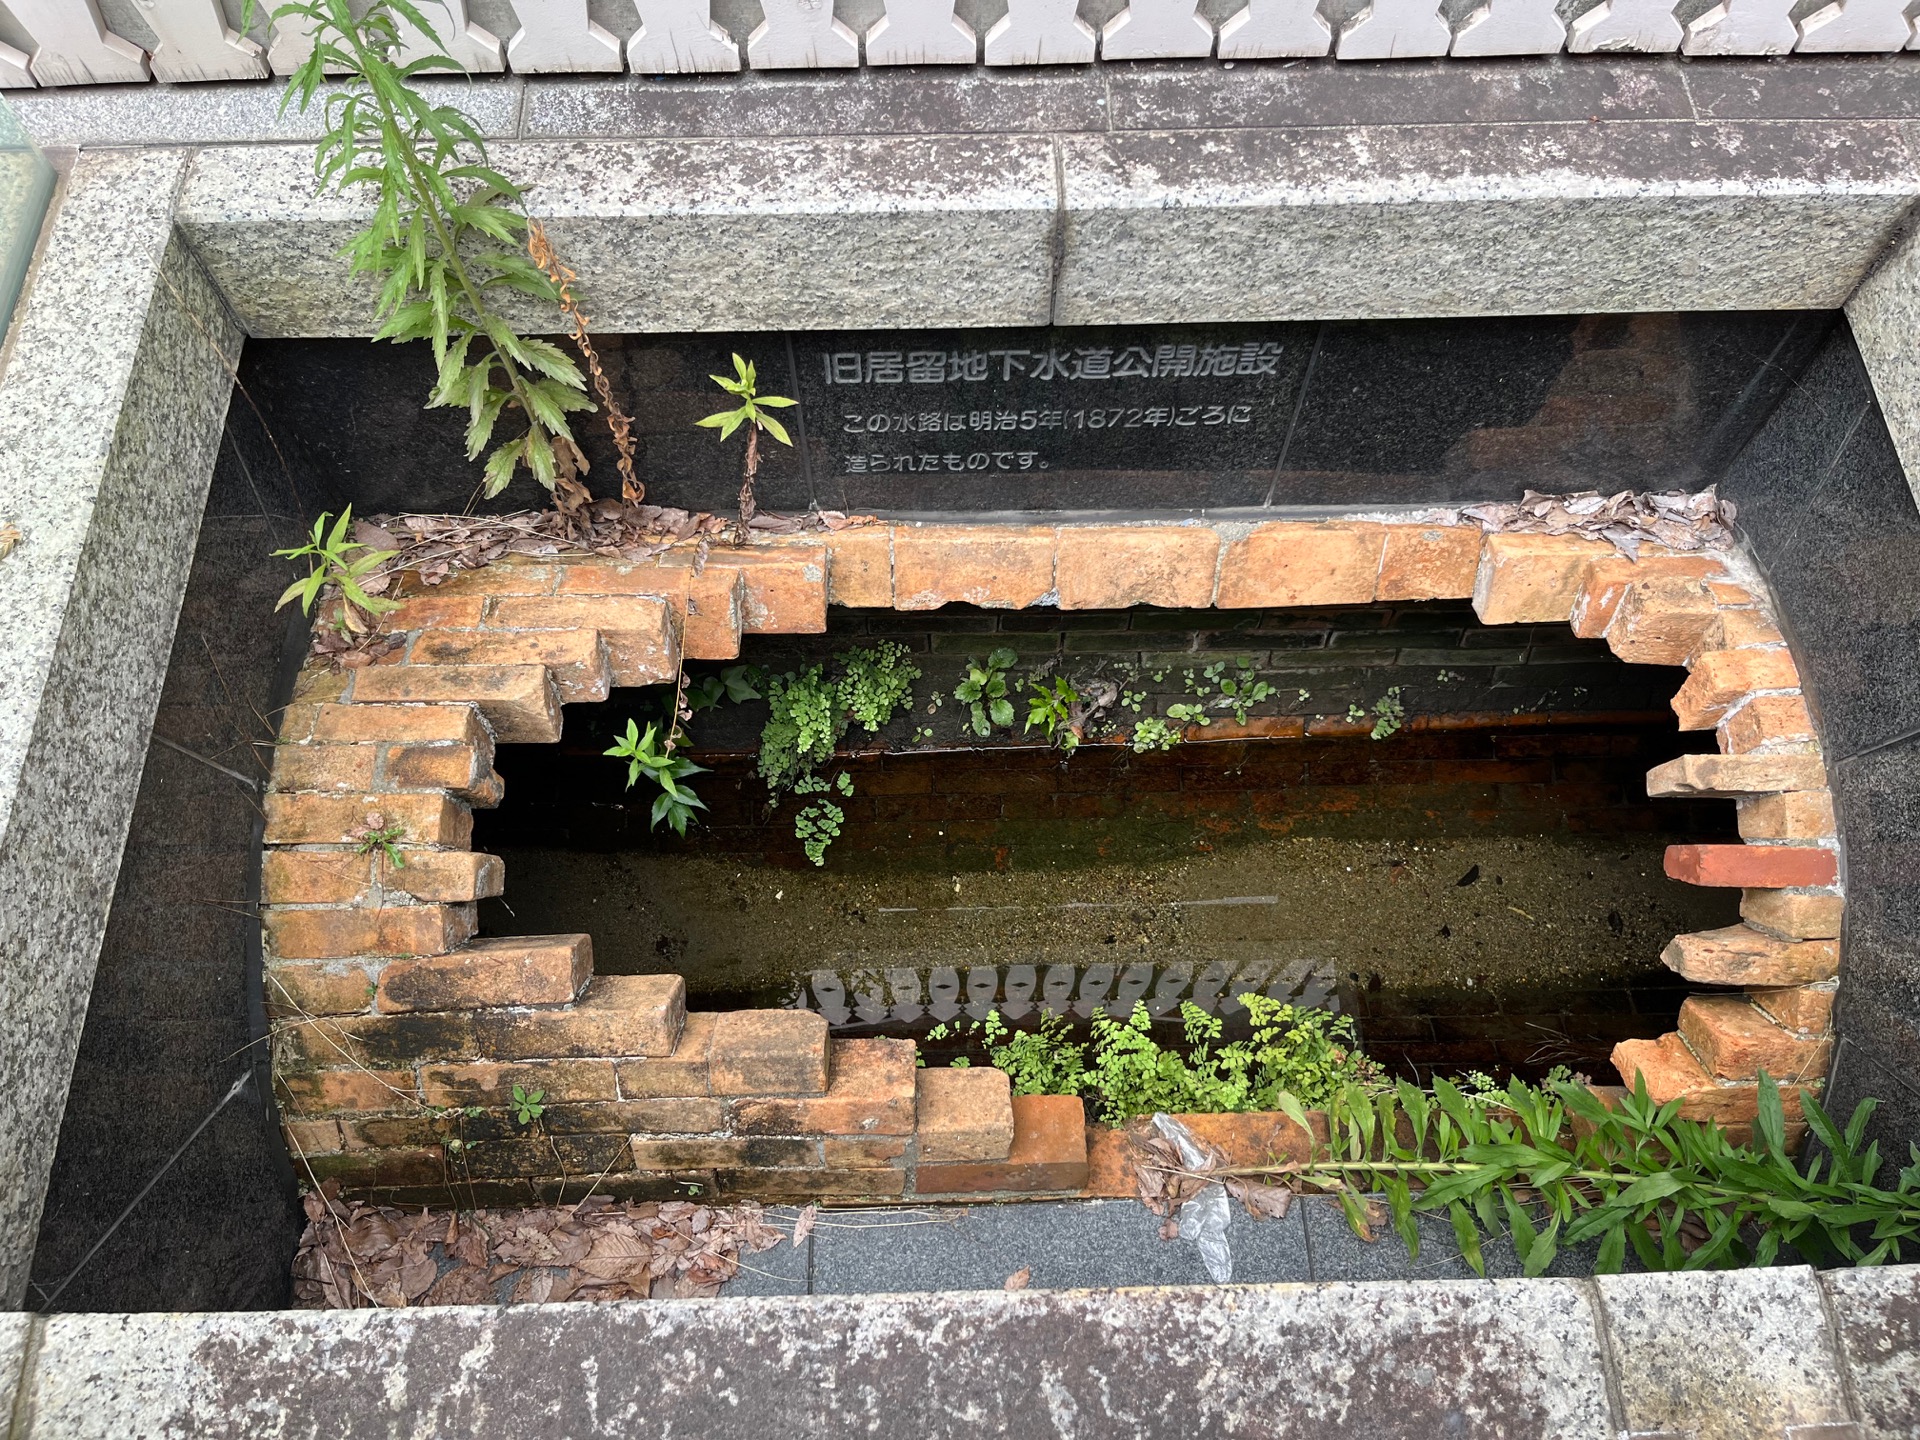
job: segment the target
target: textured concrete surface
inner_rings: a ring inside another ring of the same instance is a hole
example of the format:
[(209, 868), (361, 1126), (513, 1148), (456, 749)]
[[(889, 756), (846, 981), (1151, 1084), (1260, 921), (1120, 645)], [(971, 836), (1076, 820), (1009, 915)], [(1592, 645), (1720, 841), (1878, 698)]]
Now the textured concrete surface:
[(25, 1282), (40, 1206), (93, 972), (231, 382), (220, 352), (237, 358), (240, 340), (206, 278), (170, 230), (169, 210), (186, 158), (174, 153), (99, 152), (76, 163), (16, 332), (15, 349), (0, 389), (0, 509), (24, 534), (0, 568), (0, 1040), (0, 1304), (17, 1303)]
[(16, 1313), (0, 1313), (0, 1416), (12, 1417), (19, 1382), (25, 1369), (33, 1322), (29, 1315)]
[(1899, 245), (1845, 302), (1846, 314), (1910, 487), (1920, 500), (1920, 339), (1920, 245), (1920, 231), (1909, 230)]
[(1831, 1300), (1836, 1329), (1861, 1423), (1870, 1440), (1920, 1434), (1920, 1269), (1905, 1267), (1830, 1271), (1818, 1277)]
[(1797, 1268), (1760, 1271), (1601, 1277), (1596, 1280), (1619, 1373), (1628, 1431), (1690, 1434), (1698, 1440), (1741, 1440), (1792, 1434), (1788, 1427), (1842, 1424), (1851, 1418), (1818, 1282), (1812, 1270)]

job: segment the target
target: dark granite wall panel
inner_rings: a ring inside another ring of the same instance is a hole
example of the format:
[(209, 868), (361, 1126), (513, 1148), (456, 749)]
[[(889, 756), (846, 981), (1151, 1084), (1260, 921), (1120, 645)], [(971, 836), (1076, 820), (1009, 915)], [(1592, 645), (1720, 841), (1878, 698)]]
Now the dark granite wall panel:
[(1880, 1098), (1883, 1153), (1904, 1163), (1907, 1143), (1920, 1137), (1920, 781), (1920, 518), (1853, 339), (1843, 324), (1732, 466), (1722, 488), (1740, 506), (1740, 523), (1775, 590), (1827, 751), (1844, 845), (1848, 902), (1836, 1022), (1843, 1041), (1833, 1083), (1834, 1101), (1844, 1112), (1869, 1093)]

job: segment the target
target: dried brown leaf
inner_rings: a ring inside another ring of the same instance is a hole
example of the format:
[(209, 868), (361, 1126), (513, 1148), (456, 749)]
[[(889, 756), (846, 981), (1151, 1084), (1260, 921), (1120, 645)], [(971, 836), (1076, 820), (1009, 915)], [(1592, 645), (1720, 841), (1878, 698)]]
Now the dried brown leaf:
[(818, 1205), (809, 1204), (801, 1210), (796, 1218), (792, 1238), (792, 1246), (797, 1249), (810, 1237), (817, 1221)]
[(1031, 1279), (1031, 1267), (1022, 1267), (1007, 1277), (1003, 1284), (1003, 1290), (1010, 1292), (1020, 1291), (1027, 1288)]

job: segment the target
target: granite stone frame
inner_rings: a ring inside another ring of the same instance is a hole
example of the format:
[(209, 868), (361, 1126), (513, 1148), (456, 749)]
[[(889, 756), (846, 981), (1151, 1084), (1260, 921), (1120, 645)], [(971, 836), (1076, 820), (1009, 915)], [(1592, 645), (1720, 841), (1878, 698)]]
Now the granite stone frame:
[[(609, 328), (702, 324), (858, 327), (946, 323), (965, 297), (994, 323), (1193, 317), (1451, 316), (1524, 310), (1623, 311), (1663, 306), (1851, 307), (1896, 443), (1913, 466), (1912, 354), (1899, 329), (1912, 308), (1913, 242), (1874, 279), (1920, 191), (1920, 169), (1903, 126), (1871, 119), (1727, 119), (1720, 115), (1661, 123), (1503, 124), (1487, 144), (1479, 128), (1356, 123), (1344, 149), (1320, 133), (1189, 131), (1110, 138), (1023, 136), (529, 140), (500, 145), (496, 158), (535, 183), (531, 201), (568, 255), (605, 284)], [(0, 634), (8, 664), (0, 722), (0, 1165), (0, 1297), (17, 1304), (97, 946), (217, 431), (243, 335), (365, 333), (367, 308), (329, 253), (355, 208), (310, 197), (303, 146), (176, 147), (82, 150), (71, 166), (0, 384), (0, 507), (26, 537), (0, 567)], [(985, 254), (1004, 278), (955, 271), (949, 257)], [(739, 301), (745, 274), (774, 308)]]

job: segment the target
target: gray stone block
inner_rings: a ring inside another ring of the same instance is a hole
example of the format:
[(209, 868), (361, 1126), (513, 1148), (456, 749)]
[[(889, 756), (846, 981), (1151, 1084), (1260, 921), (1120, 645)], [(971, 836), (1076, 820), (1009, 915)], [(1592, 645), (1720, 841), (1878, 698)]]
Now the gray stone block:
[(1833, 1270), (1818, 1275), (1831, 1301), (1837, 1335), (1866, 1440), (1898, 1440), (1920, 1434), (1920, 1266)]
[(1613, 1435), (1593, 1314), (1578, 1284), (1544, 1281), (1485, 1285), (1283, 1286), (730, 1300), (595, 1306), (60, 1317), (48, 1320), (27, 1391), (27, 1440), (143, 1435), (360, 1437), (483, 1433), (535, 1437), (702, 1435), (714, 1439), (861, 1433), (936, 1437), (1047, 1434), (1098, 1436), (1166, 1433), (1309, 1435), (1364, 1434), (1371, 1440), (1429, 1440), (1446, 1434), (1600, 1440)]
[(1920, 352), (1915, 351), (1914, 336), (1920, 333), (1920, 235), (1909, 233), (1896, 251), (1845, 302), (1846, 315), (1910, 488), (1920, 501)]
[(1359, 137), (1333, 129), (1201, 131), (1063, 138), (1065, 239), (1054, 318), (1061, 324), (1467, 315), (1719, 308), (1811, 308), (1841, 304), (1874, 260), (1885, 235), (1920, 193), (1920, 170), (1894, 123), (1706, 125), (1599, 122), (1575, 127), (1542, 125), (1374, 127)]
[[(590, 295), (596, 326), (606, 332), (1043, 324), (1048, 312), (1056, 193), (1051, 145), (1039, 137), (784, 139), (499, 145), (492, 150), (496, 166), (530, 188), (529, 203)], [(309, 148), (232, 148), (201, 151), (180, 199), (179, 223), (252, 336), (371, 334), (371, 290), (348, 277), (335, 252), (372, 211), (365, 200), (314, 196)], [(525, 324), (551, 328), (554, 316), (531, 305), (512, 312)]]
[[(786, 1242), (772, 1250), (740, 1257), (740, 1274), (723, 1286), (722, 1296), (729, 1299), (755, 1297), (803, 1295), (809, 1293), (811, 1261), (811, 1241), (803, 1241), (798, 1248)], [(768, 1207), (766, 1220), (790, 1233), (799, 1213), (795, 1207)]]
[(1818, 1282), (1810, 1268), (1615, 1276), (1597, 1278), (1608, 1334), (1618, 1367), (1628, 1431), (1687, 1433), (1699, 1440), (1742, 1440), (1790, 1434), (1789, 1426), (1841, 1425), (1851, 1420)]
[(0, 1313), (0, 1416), (13, 1416), (17, 1391), (25, 1370), (34, 1317), (24, 1313)]

